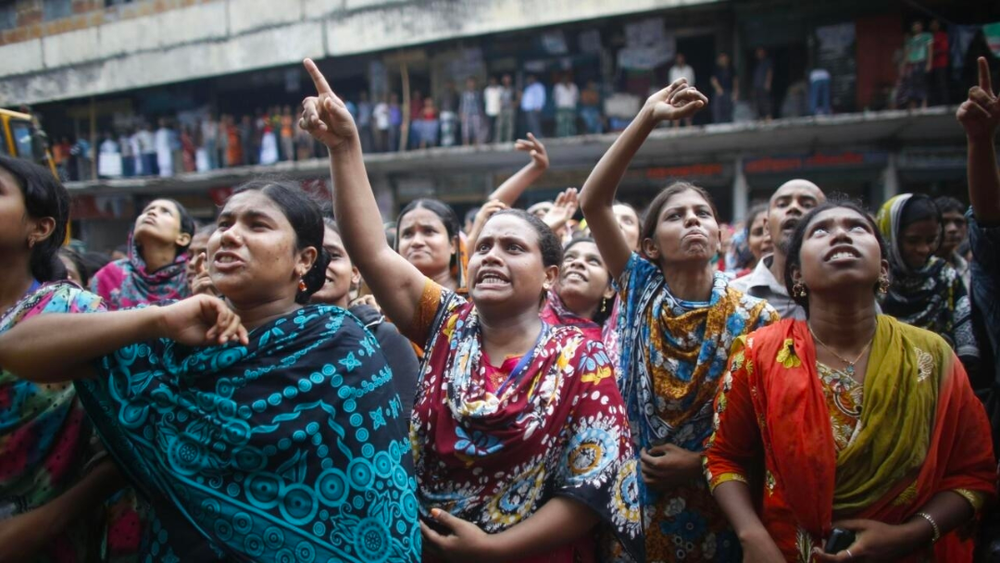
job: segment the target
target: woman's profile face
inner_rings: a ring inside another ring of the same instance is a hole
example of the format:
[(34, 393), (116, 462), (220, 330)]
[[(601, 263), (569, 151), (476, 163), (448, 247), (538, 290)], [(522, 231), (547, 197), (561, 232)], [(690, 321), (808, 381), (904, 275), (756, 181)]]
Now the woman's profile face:
[(324, 234), (323, 246), (330, 258), (325, 275), (326, 281), (323, 287), (312, 296), (311, 301), (315, 303), (336, 304), (349, 298), (351, 287), (357, 273), (344, 247), (341, 236), (327, 225)]
[(620, 228), (630, 248), (637, 251), (639, 250), (640, 229), (641, 229), (639, 217), (636, 212), (631, 206), (623, 204), (617, 204), (613, 206), (613, 211)]
[(281, 209), (260, 190), (250, 190), (236, 194), (229, 199), (219, 216), (216, 230), (209, 239), (207, 248), (209, 273), (215, 287), (234, 304), (250, 304), (266, 300), (293, 298), (297, 293), (299, 280), (308, 272), (316, 258), (317, 250), (312, 247), (298, 251), (296, 233)]

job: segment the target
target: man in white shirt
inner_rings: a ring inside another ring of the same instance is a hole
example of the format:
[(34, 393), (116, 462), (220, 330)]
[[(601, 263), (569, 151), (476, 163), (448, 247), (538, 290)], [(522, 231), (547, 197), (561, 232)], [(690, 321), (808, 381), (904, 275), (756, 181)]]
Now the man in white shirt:
[(484, 111), (489, 123), (489, 133), (492, 137), (494, 141), (498, 138), (497, 133), (498, 133), (497, 120), (501, 110), (503, 88), (499, 84), (496, 77), (490, 77), (488, 84), (483, 93), (484, 107)]
[[(695, 87), (695, 74), (693, 68), (686, 63), (686, 59), (683, 53), (677, 53), (674, 64), (669, 71), (669, 81), (672, 83), (681, 78), (685, 78), (689, 86)], [(688, 116), (684, 121), (687, 126), (691, 126), (693, 118)], [(680, 121), (673, 121), (673, 127), (679, 126)]]
[(576, 111), (579, 98), (579, 91), (577, 85), (572, 82), (570, 75), (568, 73), (564, 74), (562, 82), (555, 85), (553, 92), (554, 99), (556, 107), (556, 133), (557, 137), (562, 137), (573, 136), (577, 133), (576, 122)]
[(527, 80), (527, 85), (522, 95), (521, 102), (521, 109), (525, 116), (526, 132), (530, 132), (536, 137), (542, 137), (541, 114), (546, 102), (546, 94), (545, 87), (539, 83), (534, 75), (528, 75)]

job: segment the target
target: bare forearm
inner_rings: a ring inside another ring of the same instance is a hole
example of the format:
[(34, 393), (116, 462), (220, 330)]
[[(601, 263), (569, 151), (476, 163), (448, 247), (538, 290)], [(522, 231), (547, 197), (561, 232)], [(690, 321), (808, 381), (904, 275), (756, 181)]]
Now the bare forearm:
[[(970, 502), (957, 493), (950, 491), (944, 491), (937, 494), (917, 512), (929, 515), (938, 527), (939, 533), (943, 536), (966, 523), (974, 516), (974, 510)], [(913, 516), (905, 523), (901, 525), (909, 531), (914, 545), (920, 545), (928, 543), (932, 540), (934, 532), (933, 527), (927, 519), (921, 516)]]
[(401, 330), (405, 331), (414, 317), (423, 287), (423, 275), (388, 246), (382, 226), (381, 216), (365, 170), (359, 138), (355, 137), (344, 142), (344, 147), (330, 154), (330, 161), (333, 184), (333, 199), (335, 212), (346, 249), (379, 303)]
[[(160, 337), (162, 333), (158, 307), (148, 307), (143, 309), (101, 313), (43, 315), (23, 322), (0, 337), (0, 365), (14, 374), (29, 380), (41, 382), (54, 382), (63, 380), (67, 375), (76, 378), (90, 377), (91, 371), (85, 368), (86, 362), (101, 357), (127, 345)], [(80, 366), (80, 369), (66, 369), (72, 366)]]
[(756, 536), (767, 533), (765, 527), (754, 509), (752, 497), (748, 485), (741, 481), (732, 480), (720, 484), (713, 490), (713, 495), (728, 520), (741, 541), (745, 541)]
[(608, 269), (616, 279), (624, 270), (632, 251), (618, 225), (613, 210), (613, 206), (618, 186), (634, 157), (655, 126), (655, 121), (648, 107), (644, 107), (633, 121), (619, 137), (598, 163), (583, 186), (580, 196), (580, 206)]
[(524, 521), (494, 536), (494, 545), (499, 547), (492, 559), (499, 561), (511, 561), (546, 553), (572, 542), (585, 534), (597, 524), (600, 519), (597, 513), (578, 501), (563, 497), (555, 497), (542, 506), (537, 512)]
[(537, 166), (532, 162), (523, 167), (516, 173), (504, 182), (489, 195), (487, 200), (498, 200), (511, 207), (528, 187), (529, 188), (546, 170)]
[(1000, 170), (998, 170), (994, 139), (990, 138), (975, 139), (970, 137), (968, 141), (968, 176), (970, 201), (976, 218), (978, 222), (995, 224), (1000, 221)]
[(655, 122), (648, 107), (644, 107), (599, 161), (583, 186), (580, 198), (581, 207), (585, 213), (601, 207), (612, 207), (619, 184), (636, 154), (655, 126)]

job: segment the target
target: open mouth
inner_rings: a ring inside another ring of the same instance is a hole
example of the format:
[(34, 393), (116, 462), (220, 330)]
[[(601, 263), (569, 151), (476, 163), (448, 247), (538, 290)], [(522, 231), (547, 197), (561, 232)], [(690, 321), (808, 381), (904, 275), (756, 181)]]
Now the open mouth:
[(589, 281), (582, 273), (574, 271), (566, 273), (563, 277), (563, 281), (580, 281), (585, 283)]
[(477, 286), (505, 286), (510, 285), (510, 280), (505, 276), (497, 272), (484, 272), (479, 275), (477, 279)]
[(852, 247), (837, 247), (827, 254), (826, 261), (829, 262), (834, 262), (852, 260), (856, 260), (861, 257), (860, 253)]

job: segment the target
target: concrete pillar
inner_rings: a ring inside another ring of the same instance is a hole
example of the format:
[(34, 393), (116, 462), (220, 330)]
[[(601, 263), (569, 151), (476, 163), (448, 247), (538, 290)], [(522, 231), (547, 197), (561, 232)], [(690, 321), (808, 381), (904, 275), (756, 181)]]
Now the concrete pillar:
[(734, 166), (734, 174), (732, 190), (733, 213), (732, 222), (734, 223), (743, 219), (748, 211), (749, 197), (750, 188), (743, 170), (743, 157), (740, 156), (735, 159)]
[(880, 205), (889, 199), (898, 194), (900, 190), (899, 181), (898, 167), (897, 163), (898, 159), (898, 152), (894, 151), (888, 153), (886, 167), (882, 170), (881, 181), (881, 193), (872, 194), (877, 201), (872, 201), (873, 205)]

